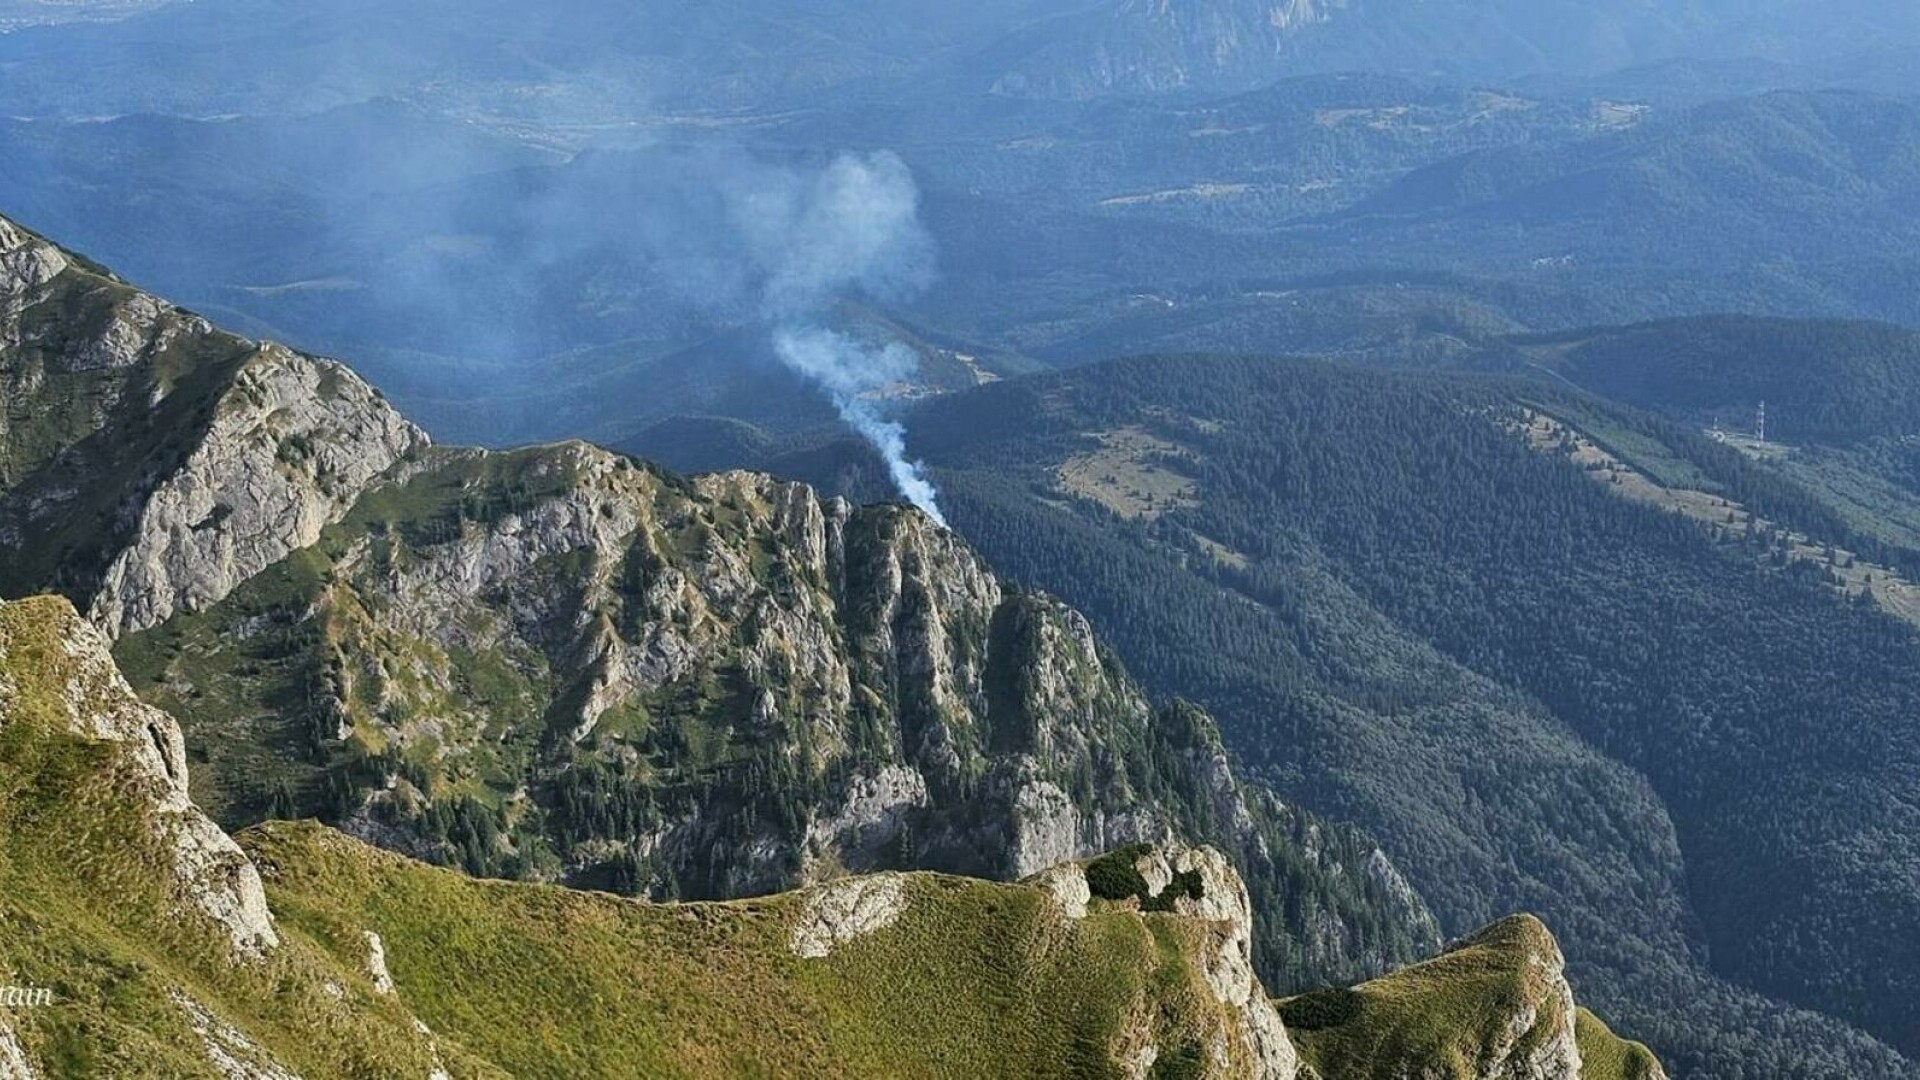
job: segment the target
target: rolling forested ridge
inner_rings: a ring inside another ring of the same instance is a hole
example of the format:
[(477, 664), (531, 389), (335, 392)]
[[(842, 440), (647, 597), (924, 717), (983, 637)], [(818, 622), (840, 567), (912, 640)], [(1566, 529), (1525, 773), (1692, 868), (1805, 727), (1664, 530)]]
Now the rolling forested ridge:
[(1529, 445), (1525, 416), (1550, 413), (1632, 459), (1646, 475), (1760, 512), (1780, 532), (1802, 530), (1846, 543), (1846, 524), (1818, 497), (1705, 437), (1542, 381), (1362, 373), (1309, 361), (1157, 356), (977, 391), (920, 409), (915, 449), (936, 463), (952, 518), (1010, 573), (1080, 604), (1143, 678), (1208, 705), (1243, 761), (1289, 796), (1367, 825), (1404, 857), (1446, 924), (1504, 904), (1535, 907), (1584, 928), (1569, 956), (1596, 985), (1646, 1004), (1625, 1007), (1679, 1067), (1722, 1069), (1733, 1058), (1758, 1077), (1811, 1061), (1806, 1041), (1820, 1042), (1829, 1074), (1891, 1068), (1885, 1044), (1911, 1047), (1904, 966), (1885, 962), (1914, 908), (1908, 807), (1917, 642), (1912, 624), (1836, 586), (1820, 559), (1778, 559), (1776, 542), (1622, 497), (1609, 474), (1575, 462), (1565, 447)]
[(1063, 1080), (1906, 1080), (1920, 1063), (1920, 7), (1877, 0), (745, 0), (465, 0), (0, 0), (0, 924), (0, 1078), (1059, 1077)]

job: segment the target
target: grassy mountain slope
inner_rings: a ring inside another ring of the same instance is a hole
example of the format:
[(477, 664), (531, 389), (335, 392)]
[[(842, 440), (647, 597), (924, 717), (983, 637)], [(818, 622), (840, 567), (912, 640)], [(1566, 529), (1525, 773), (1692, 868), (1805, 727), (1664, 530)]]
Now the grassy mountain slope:
[[(1592, 1013), (1576, 1006), (1558, 979), (1562, 961), (1553, 938), (1539, 921), (1523, 916), (1504, 920), (1450, 948), (1443, 956), (1353, 988), (1328, 990), (1283, 1001), (1280, 1008), (1305, 1059), (1324, 1076), (1378, 1076), (1390, 1073), (1395, 1061), (1418, 1060), (1428, 1063), (1428, 1076), (1465, 1079), (1566, 1057), (1568, 1030), (1581, 1064), (1579, 1076), (1593, 1080), (1658, 1080), (1666, 1075), (1647, 1047), (1617, 1037)], [(1487, 1011), (1488, 1001), (1499, 1001), (1534, 1020), (1530, 1027)]]
[[(919, 874), (896, 878), (854, 879), (802, 893), (717, 905), (649, 905), (547, 887), (478, 882), (379, 853), (317, 828), (274, 825), (246, 835), (247, 847), (270, 869), (271, 895), (284, 921), (352, 956), (363, 926), (379, 926), (399, 992), (436, 1031), (463, 1041), (515, 1076), (769, 1075), (796, 1076), (983, 1075), (1099, 1076), (1145, 1048), (1199, 1065), (1208, 1046), (1232, 1025), (1196, 962), (1211, 945), (1212, 928), (1187, 917), (1109, 909), (1071, 920), (1046, 889)], [(828, 898), (873, 887), (894, 908), (876, 929), (848, 934), (821, 957), (795, 955), (795, 933)], [(1234, 1046), (1231, 1064), (1215, 1075), (1264, 1075)], [(555, 1008), (574, 1001), (594, 1001), (592, 1009)], [(528, 1017), (542, 1021), (536, 1037), (528, 1038)]]
[(11, 1011), (0, 1024), (0, 1056), (17, 1067), (11, 1076), (218, 1076), (212, 1054), (254, 1067), (269, 1056), (314, 1076), (427, 1075), (440, 1062), (466, 1075), (494, 1075), (451, 1046), (440, 1059), (403, 1006), (375, 994), (355, 962), (343, 963), (303, 936), (288, 935), (256, 956), (237, 955), (228, 928), (208, 915), (241, 907), (203, 902), (221, 895), (228, 873), (258, 892), (261, 883), (236, 847), (222, 870), (200, 877), (178, 855), (179, 836), (192, 835), (196, 813), (168, 789), (176, 778), (146, 756), (149, 739), (179, 738), (169, 718), (143, 710), (114, 670), (100, 638), (63, 599), (43, 598), (0, 604), (0, 783), (6, 787), (4, 843), (0, 856), (7, 933), (0, 954), (16, 984), (52, 990), (53, 1004)]
[[(896, 1076), (900, 1075), (1294, 1077), (1298, 1054), (1250, 967), (1252, 916), (1245, 887), (1217, 852), (1144, 845), (1009, 885), (923, 873), (848, 877), (792, 894), (721, 904), (654, 904), (550, 886), (482, 881), (376, 850), (316, 824), (276, 823), (247, 832), (238, 847), (188, 803), (173, 719), (140, 703), (114, 669), (105, 639), (61, 598), (43, 597), (0, 604), (0, 885), (9, 926), (0, 954), (17, 985), (46, 989), (49, 999), (0, 1016), (0, 1065), (13, 1077), (367, 1077)], [(1467, 1040), (1512, 1006), (1497, 990), (1447, 1015)], [(1410, 1071), (1424, 1064), (1412, 1056), (1385, 1066)]]

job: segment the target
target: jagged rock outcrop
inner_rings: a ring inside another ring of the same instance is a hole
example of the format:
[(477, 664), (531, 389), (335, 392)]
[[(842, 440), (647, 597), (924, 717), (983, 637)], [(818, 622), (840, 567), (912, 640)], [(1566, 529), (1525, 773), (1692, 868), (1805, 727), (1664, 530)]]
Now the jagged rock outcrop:
[[(1066, 864), (1037, 875), (1032, 882), (1048, 890), (1070, 918), (1086, 918), (1096, 897), (1103, 901), (1134, 904), (1203, 921), (1213, 930), (1196, 959), (1212, 998), (1233, 1018), (1205, 1048), (1207, 1060), (1218, 1075), (1233, 1075), (1238, 1062), (1246, 1074), (1268, 1080), (1290, 1080), (1299, 1071), (1299, 1060), (1282, 1021), (1253, 967), (1255, 913), (1246, 884), (1226, 857), (1217, 850), (1174, 844), (1140, 845), (1108, 855), (1090, 865)], [(1146, 1077), (1157, 1055), (1146, 1054), (1132, 1060), (1138, 1076)], [(1100, 881), (1089, 881), (1089, 868)]]
[(15, 316), (29, 291), (41, 287), (67, 268), (69, 262), (59, 250), (39, 240), (5, 219), (0, 218), (0, 315)]
[(395, 991), (395, 985), (387, 967), (384, 942), (378, 933), (370, 930), (362, 932), (367, 948), (366, 971), (376, 993), (383, 995), (392, 995)]
[(1348, 990), (1325, 990), (1281, 1003), (1281, 1013), (1306, 1061), (1323, 1076), (1418, 1076), (1444, 1080), (1580, 1080), (1587, 1059), (1605, 1062), (1606, 1074), (1645, 1080), (1665, 1080), (1660, 1064), (1644, 1046), (1619, 1039), (1593, 1016), (1578, 1009), (1559, 946), (1545, 926), (1533, 916), (1517, 914), (1453, 945), (1439, 957)]
[(181, 910), (195, 912), (222, 927), (237, 958), (255, 958), (279, 944), (257, 871), (233, 841), (193, 805), (188, 792), (185, 754), (180, 730), (172, 717), (139, 701), (116, 668), (106, 639), (61, 599), (39, 598), (0, 604), (0, 728), (21, 724), (59, 724), (59, 732), (112, 746), (123, 771), (128, 811), (138, 814), (156, 842), (170, 855), (166, 886)]
[(1515, 916), (1474, 935), (1455, 950), (1499, 948), (1519, 958), (1521, 994), (1504, 1022), (1485, 1046), (1478, 1063), (1478, 1075), (1486, 1080), (1579, 1080), (1582, 1062), (1576, 1040), (1576, 1009), (1572, 989), (1565, 977), (1565, 961), (1553, 937), (1538, 920), (1530, 916)]
[[(180, 732), (173, 718), (137, 700), (116, 666), (104, 635), (60, 596), (0, 602), (0, 785), (8, 794), (0, 808), (0, 880), (14, 930), (0, 944), (0, 967), (15, 986), (13, 1007), (0, 1022), (0, 1076), (222, 1077), (231, 1080), (296, 1080), (300, 1076), (432, 1076), (443, 1056), (381, 980), (377, 952), (373, 971), (326, 957), (308, 938), (279, 926), (270, 912), (261, 869), (239, 845), (193, 805)], [(74, 1030), (87, 1032), (83, 1051), (70, 1040)], [(483, 1074), (464, 1057), (462, 1075)]]
[(212, 603), (270, 564), (315, 540), (321, 528), (343, 516), (370, 482), (427, 441), (366, 383), (341, 365), (220, 332), (204, 320), (132, 288), (0, 218), (0, 465), (0, 594), (62, 591), (112, 638)]

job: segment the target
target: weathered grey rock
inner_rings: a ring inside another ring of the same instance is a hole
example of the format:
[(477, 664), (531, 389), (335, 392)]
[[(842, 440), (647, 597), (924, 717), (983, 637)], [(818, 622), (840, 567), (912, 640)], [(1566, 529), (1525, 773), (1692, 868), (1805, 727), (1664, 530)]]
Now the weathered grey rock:
[[(183, 907), (194, 909), (224, 928), (237, 957), (254, 958), (279, 944), (257, 870), (238, 846), (192, 804), (188, 790), (184, 744), (179, 727), (170, 716), (139, 701), (113, 662), (105, 637), (62, 600), (44, 598), (31, 601), (54, 625), (66, 661), (58, 671), (43, 673), (60, 680), (59, 700), (67, 727), (78, 736), (118, 745), (133, 769), (154, 828), (172, 846), (174, 890)], [(15, 688), (0, 688), (0, 725), (6, 724)], [(9, 644), (0, 636), (0, 662), (5, 660)]]
[(395, 992), (395, 985), (387, 967), (384, 943), (379, 934), (368, 929), (363, 935), (367, 948), (366, 970), (376, 993), (389, 996)]
[(11, 1026), (0, 1019), (0, 1080), (37, 1080), (37, 1074)]
[[(720, 819), (734, 791), (702, 796), (623, 846), (658, 882), (696, 866), (724, 875), (701, 885), (702, 895), (768, 892), (843, 870), (865, 872), (909, 864), (1007, 878), (1172, 831), (1166, 813), (1132, 791), (1107, 746), (1139, 738), (1113, 733), (1153, 722), (1147, 701), (1095, 644), (1085, 620), (1050, 598), (1009, 596), (964, 543), (917, 512), (822, 502), (810, 488), (748, 473), (712, 474), (683, 483), (597, 447), (572, 442), (508, 455), (441, 449), (422, 458), (422, 486), (496, 469), (547, 495), (422, 543), (401, 535), (349, 543), (332, 572), (349, 590), (316, 597), (312, 613), (340, 649), (326, 729), (457, 757), (511, 736), (497, 708), (463, 698), (450, 655), (494, 656), (537, 685), (578, 676), (578, 690), (556, 689), (548, 713), (578, 753), (634, 761), (629, 735), (602, 722), (668, 689), (716, 679), (756, 688), (732, 726), (784, 751), (800, 775), (848, 767), (825, 798), (804, 805), (797, 835), (772, 829), (763, 815), (748, 834)], [(355, 835), (420, 856), (434, 854), (394, 830), (420, 807), (421, 792), (391, 786), (346, 824)], [(574, 867), (622, 856), (622, 847), (588, 844), (561, 854)], [(988, 666), (996, 649), (1006, 654), (995, 708)], [(1076, 771), (1100, 781), (1078, 795), (1062, 786)]]
[(190, 1025), (201, 1039), (210, 1064), (224, 1080), (301, 1080), (299, 1075), (281, 1066), (242, 1032), (184, 993), (174, 992), (174, 1002), (187, 1016)]
[(907, 908), (906, 879), (901, 874), (888, 873), (840, 880), (808, 890), (792, 933), (790, 946), (795, 955), (804, 958), (820, 958), (830, 955), (834, 948), (858, 937), (875, 932), (893, 924)]
[(1019, 788), (1012, 805), (1012, 833), (1009, 856), (1012, 873), (1017, 876), (1028, 876), (1047, 866), (1075, 857), (1080, 851), (1080, 815), (1071, 798), (1058, 786), (1046, 780), (1031, 780)]
[(858, 776), (849, 782), (840, 810), (830, 816), (816, 816), (809, 822), (805, 843), (805, 866), (843, 863), (850, 852), (863, 864), (878, 859), (882, 846), (897, 843), (908, 827), (914, 811), (926, 808), (931, 803), (926, 781), (917, 771), (902, 765), (886, 765), (870, 776)]
[(1524, 951), (1523, 995), (1487, 1044), (1475, 1068), (1479, 1080), (1579, 1080), (1582, 1064), (1576, 1038), (1577, 1009), (1572, 989), (1565, 977), (1565, 960), (1553, 936), (1531, 916), (1515, 916), (1483, 932), (1467, 944), (1492, 936), (1515, 944)]
[(1224, 1071), (1236, 1060), (1254, 1063), (1252, 1075), (1263, 1080), (1291, 1080), (1299, 1072), (1299, 1058), (1277, 1011), (1251, 966), (1254, 910), (1245, 883), (1224, 855), (1211, 848), (1190, 848), (1177, 845), (1157, 845), (1135, 861), (1151, 896), (1160, 897), (1177, 878), (1198, 878), (1198, 896), (1177, 892), (1172, 906), (1175, 913), (1212, 922), (1216, 929), (1215, 946), (1203, 957), (1206, 982), (1216, 999), (1241, 1020), (1226, 1035), (1240, 1044), (1236, 1048), (1220, 1044), (1210, 1048), (1216, 1067)]
[(68, 261), (58, 249), (35, 238), (4, 218), (0, 218), (0, 312), (5, 312), (9, 305), (17, 303), (29, 291), (45, 285), (68, 267)]
[(365, 381), (335, 363), (315, 360), (270, 343), (260, 347), (220, 399), (213, 420), (183, 464), (153, 490), (139, 510), (129, 543), (110, 564), (89, 609), (89, 617), (112, 637), (153, 626), (178, 611), (194, 612), (225, 597), (237, 586), (294, 550), (313, 544), (324, 527), (342, 518), (370, 483), (403, 456), (426, 446), (426, 436), (394, 412)]
[(1084, 868), (1076, 863), (1065, 863), (1042, 872), (1031, 879), (1032, 883), (1046, 890), (1060, 907), (1068, 919), (1081, 919), (1087, 916), (1091, 899), (1091, 893)]

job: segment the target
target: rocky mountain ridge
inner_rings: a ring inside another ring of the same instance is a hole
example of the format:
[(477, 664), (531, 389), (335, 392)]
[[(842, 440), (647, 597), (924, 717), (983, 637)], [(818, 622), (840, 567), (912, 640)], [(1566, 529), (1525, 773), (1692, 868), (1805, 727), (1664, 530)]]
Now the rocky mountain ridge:
[(182, 719), (199, 801), (230, 829), (273, 817), (319, 816), (382, 846), (482, 875), (556, 881), (665, 898), (754, 896), (851, 871), (930, 869), (1010, 880), (1124, 844), (1181, 839), (1219, 844), (1243, 870), (1262, 909), (1261, 969), (1281, 987), (1372, 974), (1436, 948), (1438, 927), (1377, 844), (1239, 783), (1204, 713), (1147, 699), (1069, 607), (1003, 585), (958, 537), (909, 509), (823, 500), (808, 488), (739, 472), (687, 480), (584, 443), (502, 452), (437, 448), (343, 366), (225, 334), (17, 227), (6, 228), (0, 376), (9, 390), (0, 473), (0, 596), (61, 591), (111, 638), (141, 695)]
[[(27, 929), (0, 942), (0, 958), (18, 978), (58, 987), (49, 1004), (0, 1019), (0, 1063), (11, 1077), (84, 1075), (288, 1078), (342, 1075), (452, 1077), (734, 1075), (748, 1061), (793, 1076), (963, 1075), (1180, 1076), (1281, 1080), (1317, 1075), (1311, 1056), (1330, 1054), (1320, 1028), (1294, 1036), (1252, 969), (1255, 912), (1247, 887), (1221, 852), (1173, 844), (1139, 845), (1089, 861), (1064, 863), (1020, 884), (994, 884), (926, 873), (842, 877), (793, 893), (733, 904), (653, 904), (549, 886), (483, 882), (382, 852), (315, 824), (271, 824), (230, 840), (183, 798), (178, 728), (167, 715), (138, 702), (115, 668), (104, 637), (61, 598), (0, 602), (0, 784), (6, 787), (0, 880), (8, 922)], [(1428, 966), (1470, 961), (1525, 972), (1525, 996), (1476, 987), (1445, 1016), (1482, 1071), (1457, 1072), (1445, 1056), (1379, 1060), (1397, 1076), (1658, 1077), (1582, 1064), (1644, 1054), (1594, 1024), (1571, 1033), (1572, 1000), (1545, 929), (1524, 921), (1495, 928)]]
[[(529, 878), (671, 898), (778, 895), (738, 913), (783, 924), (781, 955), (831, 962), (891, 933), (935, 932), (947, 946), (909, 950), (949, 979), (954, 916), (1027, 919), (999, 942), (1065, 934), (1078, 944), (1019, 961), (1081, 965), (1073, 1006), (1124, 1019), (1096, 1042), (1125, 1075), (1296, 1076), (1300, 1060), (1267, 990), (1383, 971), (1437, 947), (1436, 922), (1377, 845), (1238, 782), (1209, 717), (1184, 703), (1153, 704), (1065, 604), (1007, 586), (954, 534), (905, 506), (859, 507), (753, 473), (683, 478), (584, 443), (499, 452), (434, 447), (344, 367), (219, 331), (8, 225), (0, 302), (0, 376), (11, 393), (0, 441), (0, 521), (14, 553), (6, 592), (59, 589), (88, 613), (50, 597), (0, 606), (0, 742), (19, 750), (52, 738), (60, 768), (29, 752), (19, 763), (42, 801), (88, 792), (87, 768), (109, 769), (94, 828), (65, 837), (66, 860), (40, 867), (22, 895), (124, 900), (115, 928), (161, 918), (185, 963), (254, 970), (337, 1003), (320, 1009), (359, 1034), (320, 1052), (288, 1017), (220, 994), (168, 957), (135, 951), (160, 1013), (114, 1019), (102, 1062), (156, 1039), (171, 1052), (198, 1047), (222, 1074), (288, 1077), (296, 1071), (498, 1075), (502, 1068), (437, 1031), (499, 1031), (442, 1007), (408, 1014), (409, 972), (453, 957), (418, 950), (525, 904), (607, 913), (603, 896), (451, 877), (314, 827), (255, 829), (244, 851), (193, 805), (189, 787), (226, 824), (318, 814), (375, 844), (486, 876)], [(410, 930), (394, 920), (341, 914), (383, 879), (448, 898), (399, 906), (467, 922)], [(58, 1028), (9, 1028), (6, 1053), (27, 1076), (68, 1054)], [(632, 1037), (599, 1035), (584, 1052), (626, 1058)], [(1029, 881), (1027, 886), (967, 885), (926, 870)], [(946, 1034), (956, 1061), (999, 1044)], [(67, 868), (112, 867), (73, 891)], [(842, 987), (855, 997), (888, 980), (869, 974)], [(1052, 1022), (1036, 1015), (1025, 1036), (1045, 1040)], [(268, 913), (275, 902), (297, 911), (292, 927)], [(508, 936), (534, 940), (546, 914)], [(694, 1059), (678, 1071), (728, 1071)]]
[[(1124, 844), (1192, 836), (1223, 844), (1248, 868), (1267, 903), (1302, 887), (1317, 896), (1276, 946), (1300, 963), (1379, 967), (1435, 941), (1432, 919), (1377, 848), (1238, 783), (1208, 717), (1183, 705), (1153, 706), (1094, 639), (1083, 617), (1048, 597), (1008, 590), (955, 535), (902, 506), (858, 507), (745, 472), (683, 480), (582, 443), (501, 454), (434, 449), (370, 492), (345, 520), (206, 611), (127, 638), (120, 650), (154, 700), (182, 715), (207, 763), (204, 797), (231, 823), (313, 812), (381, 845), (478, 873), (561, 881), (665, 897), (732, 897), (776, 891), (840, 872), (924, 868), (1010, 880)], [(291, 742), (299, 751), (269, 763), (262, 752)]]
[(0, 218), (0, 347), (7, 355), (0, 382), (8, 406), (0, 421), (0, 567), (0, 588), (16, 593), (47, 584), (73, 596), (110, 637), (141, 629), (218, 600), (248, 577), (316, 538), (321, 527), (343, 515), (367, 484), (428, 440), (345, 366), (221, 332), (205, 320), (148, 295)]

